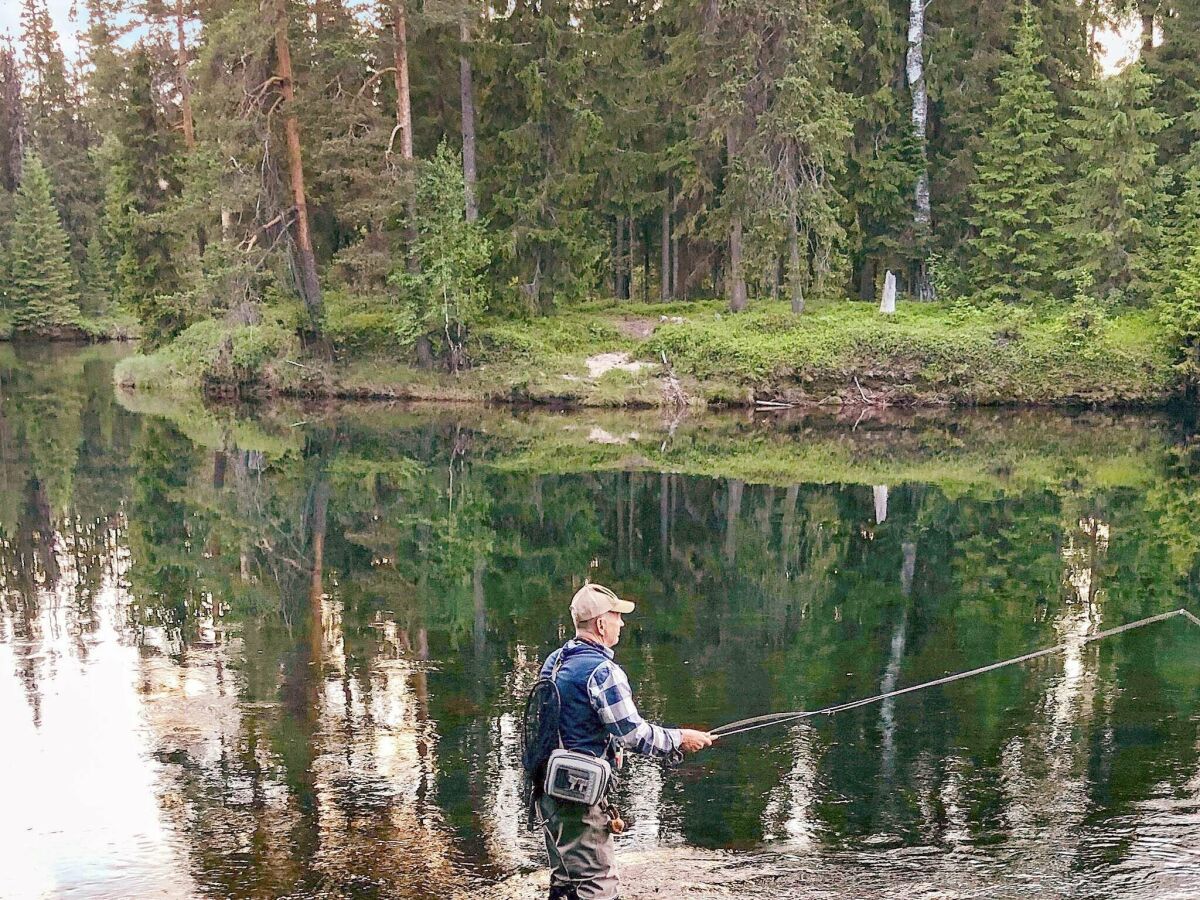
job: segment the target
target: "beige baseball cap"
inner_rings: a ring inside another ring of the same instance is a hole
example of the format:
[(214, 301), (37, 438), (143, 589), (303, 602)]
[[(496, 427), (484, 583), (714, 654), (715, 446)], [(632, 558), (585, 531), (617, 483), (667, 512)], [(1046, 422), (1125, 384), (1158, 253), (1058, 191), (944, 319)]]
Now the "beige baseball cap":
[(635, 608), (635, 603), (620, 599), (611, 589), (598, 584), (588, 583), (578, 590), (573, 597), (570, 609), (573, 622), (577, 626), (608, 612), (631, 613)]

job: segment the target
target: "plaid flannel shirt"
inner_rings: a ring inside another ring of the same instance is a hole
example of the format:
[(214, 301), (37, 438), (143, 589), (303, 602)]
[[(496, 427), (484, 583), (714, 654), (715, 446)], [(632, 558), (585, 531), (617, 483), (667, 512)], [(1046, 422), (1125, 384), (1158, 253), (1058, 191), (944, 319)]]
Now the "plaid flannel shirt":
[[(656, 758), (665, 758), (680, 748), (681, 736), (679, 729), (667, 728), (645, 721), (636, 708), (627, 676), (613, 658), (612, 650), (589, 641), (591, 645), (601, 650), (608, 659), (594, 670), (587, 683), (587, 690), (592, 706), (606, 729), (618, 745), (630, 751)], [(545, 670), (552, 669), (561, 650), (556, 650), (546, 662)], [(566, 646), (571, 647), (581, 642), (572, 639)]]

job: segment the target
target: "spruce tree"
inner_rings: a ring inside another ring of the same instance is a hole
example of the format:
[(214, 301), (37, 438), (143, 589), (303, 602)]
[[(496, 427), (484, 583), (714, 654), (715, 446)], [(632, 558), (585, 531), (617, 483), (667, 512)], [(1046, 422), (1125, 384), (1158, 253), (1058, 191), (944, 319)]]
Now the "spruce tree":
[(1044, 295), (1050, 285), (1050, 277), (1057, 267), (1053, 224), (1056, 202), (1056, 180), (1062, 169), (1057, 162), (1056, 105), (1049, 81), (1038, 69), (1044, 57), (1039, 27), (1027, 2), (1017, 27), (1014, 50), (1006, 57), (996, 83), (1001, 95), (991, 113), (977, 162), (977, 179), (972, 190), (973, 214), (970, 220), (976, 232), (970, 240), (972, 280), (978, 299), (1031, 302)]
[(69, 259), (69, 241), (53, 202), (50, 181), (45, 168), (36, 156), (30, 155), (24, 159), (22, 180), (16, 201), (12, 226), (10, 295), (13, 308), (14, 331), (27, 334), (48, 334), (78, 325), (79, 313), (76, 298), (76, 287)]
[(1065, 141), (1074, 154), (1075, 174), (1068, 186), (1064, 228), (1069, 258), (1063, 276), (1077, 283), (1091, 282), (1100, 298), (1137, 300), (1146, 295), (1153, 272), (1154, 254), (1161, 248), (1158, 221), (1165, 208), (1164, 178), (1157, 167), (1155, 137), (1165, 128), (1166, 118), (1149, 104), (1154, 81), (1139, 62), (1115, 76), (1097, 81), (1083, 90)]

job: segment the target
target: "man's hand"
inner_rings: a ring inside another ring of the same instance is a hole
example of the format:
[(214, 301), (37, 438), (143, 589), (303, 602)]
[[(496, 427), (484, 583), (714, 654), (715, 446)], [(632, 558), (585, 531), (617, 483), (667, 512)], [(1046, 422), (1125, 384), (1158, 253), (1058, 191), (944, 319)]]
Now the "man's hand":
[(714, 736), (707, 732), (684, 728), (680, 730), (681, 734), (680, 749), (687, 753), (693, 753), (711, 746), (715, 740)]

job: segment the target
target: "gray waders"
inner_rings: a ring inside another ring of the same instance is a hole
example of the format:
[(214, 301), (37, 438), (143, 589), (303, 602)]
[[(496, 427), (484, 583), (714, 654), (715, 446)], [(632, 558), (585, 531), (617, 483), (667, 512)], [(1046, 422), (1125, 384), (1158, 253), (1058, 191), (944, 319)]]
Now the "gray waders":
[(617, 900), (619, 891), (619, 882), (612, 834), (609, 827), (609, 818), (601, 805), (587, 806), (565, 802), (543, 795), (538, 800), (538, 810), (542, 823), (550, 866), (552, 900)]

